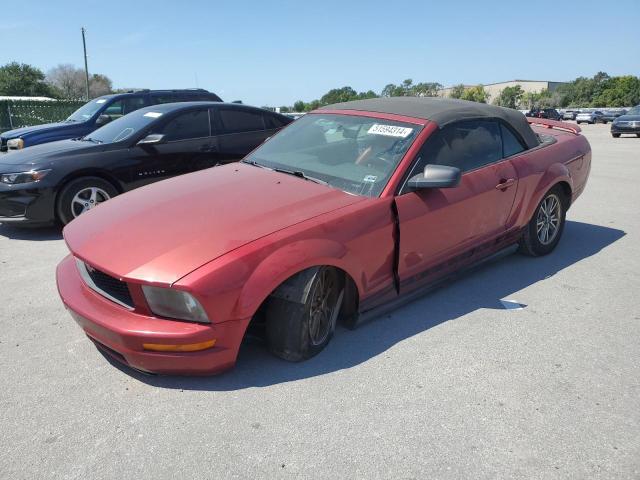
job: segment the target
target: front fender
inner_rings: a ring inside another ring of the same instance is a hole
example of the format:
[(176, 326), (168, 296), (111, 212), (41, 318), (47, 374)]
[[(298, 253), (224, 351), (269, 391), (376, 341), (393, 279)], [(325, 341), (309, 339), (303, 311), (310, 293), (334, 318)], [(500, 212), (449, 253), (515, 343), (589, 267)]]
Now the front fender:
[[(348, 249), (339, 242), (321, 239), (310, 239), (291, 243), (275, 251), (267, 257), (255, 268), (242, 289), (236, 307), (235, 318), (245, 318), (253, 315), (268, 296), (289, 278), (307, 269), (327, 265), (342, 269), (354, 279), (360, 294), (360, 287), (357, 281), (359, 276), (355, 269), (347, 260)], [(297, 298), (290, 298), (295, 301), (304, 301), (304, 292), (287, 292)]]

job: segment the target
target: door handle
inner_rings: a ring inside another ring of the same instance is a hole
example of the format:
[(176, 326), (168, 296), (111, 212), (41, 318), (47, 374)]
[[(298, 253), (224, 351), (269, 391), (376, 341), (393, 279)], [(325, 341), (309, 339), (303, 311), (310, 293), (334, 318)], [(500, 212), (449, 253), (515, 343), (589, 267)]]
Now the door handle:
[(516, 183), (516, 180), (512, 178), (508, 179), (501, 179), (500, 183), (495, 187), (496, 189), (504, 191)]
[(202, 145), (199, 147), (199, 151), (203, 152), (207, 152), (210, 151), (210, 147), (207, 143), (207, 145)]

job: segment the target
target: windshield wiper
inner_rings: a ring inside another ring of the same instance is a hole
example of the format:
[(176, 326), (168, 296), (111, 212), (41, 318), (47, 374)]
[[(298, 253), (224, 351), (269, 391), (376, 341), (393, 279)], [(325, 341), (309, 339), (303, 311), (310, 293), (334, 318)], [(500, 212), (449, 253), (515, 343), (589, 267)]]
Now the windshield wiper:
[(241, 163), (249, 164), (250, 165), (265, 169), (272, 170), (272, 169), (253, 160), (243, 160)]
[(295, 170), (289, 170), (278, 168), (273, 168), (274, 171), (291, 175), (316, 183), (324, 185), (328, 185), (328, 182), (322, 180), (311, 176), (306, 175), (304, 172), (298, 170), (294, 171)]
[(104, 143), (103, 142), (99, 140), (91, 138), (92, 137), (82, 137), (81, 140), (84, 141), (89, 141), (93, 143), (100, 144)]

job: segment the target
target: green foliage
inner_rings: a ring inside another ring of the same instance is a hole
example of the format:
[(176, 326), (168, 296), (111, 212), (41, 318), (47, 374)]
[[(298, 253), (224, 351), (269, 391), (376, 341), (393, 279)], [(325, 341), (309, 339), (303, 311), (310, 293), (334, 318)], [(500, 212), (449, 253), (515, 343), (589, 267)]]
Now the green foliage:
[(640, 78), (633, 76), (623, 76), (610, 78), (605, 81), (602, 89), (596, 97), (592, 101), (592, 106), (606, 106), (617, 107), (634, 106), (640, 103)]
[(463, 95), (465, 90), (465, 86), (463, 84), (459, 84), (452, 87), (450, 94), (449, 92), (449, 97), (451, 98), (458, 99), (462, 98), (462, 94)]
[(56, 97), (56, 91), (45, 82), (45, 76), (42, 71), (28, 64), (20, 64), (17, 62), (10, 62), (0, 68), (0, 95), (5, 96), (39, 96)]
[(305, 111), (305, 103), (301, 100), (299, 100), (295, 102), (293, 106), (293, 111), (296, 112), (301, 112)]
[(499, 106), (506, 107), (514, 109), (518, 107), (523, 96), (524, 92), (520, 85), (516, 85), (512, 87), (506, 87), (500, 92), (499, 96), (495, 99), (494, 104)]
[(429, 97), (435, 97), (442, 88), (442, 85), (436, 82), (422, 82), (414, 85), (412, 79), (405, 79), (400, 85), (390, 84), (386, 85), (379, 96), (386, 97), (410, 96)]
[(488, 97), (488, 93), (483, 89), (485, 88), (481, 85), (476, 86), (464, 89), (460, 98), (464, 100), (472, 101), (480, 103), (485, 103)]

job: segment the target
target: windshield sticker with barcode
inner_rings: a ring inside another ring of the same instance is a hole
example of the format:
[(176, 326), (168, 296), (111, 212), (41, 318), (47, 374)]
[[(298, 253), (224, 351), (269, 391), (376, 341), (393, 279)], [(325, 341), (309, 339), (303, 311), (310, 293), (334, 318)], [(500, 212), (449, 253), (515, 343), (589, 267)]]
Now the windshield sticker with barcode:
[(395, 137), (406, 138), (413, 132), (412, 128), (388, 125), (375, 124), (370, 127), (368, 131), (369, 134), (381, 135)]
[(158, 118), (163, 114), (160, 112), (148, 112), (144, 114), (145, 117)]
[(101, 104), (106, 102), (106, 99), (100, 99), (96, 100), (96, 102), (97, 104)]

